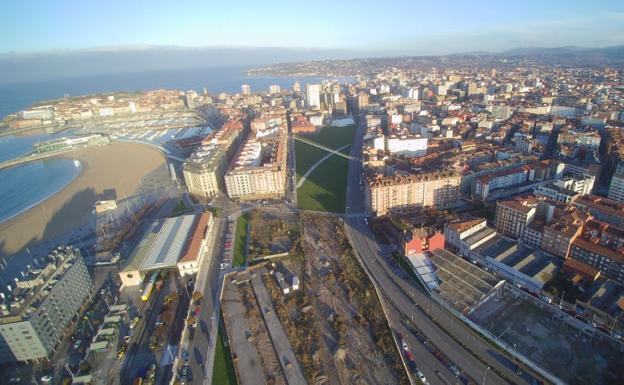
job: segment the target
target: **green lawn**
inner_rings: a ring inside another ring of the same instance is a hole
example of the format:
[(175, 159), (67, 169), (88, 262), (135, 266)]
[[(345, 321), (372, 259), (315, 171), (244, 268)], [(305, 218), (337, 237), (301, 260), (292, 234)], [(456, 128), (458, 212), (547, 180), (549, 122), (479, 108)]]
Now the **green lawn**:
[(217, 340), (213, 370), (212, 383), (214, 385), (237, 385), (237, 380), (229, 346), (225, 346), (222, 336), (222, 331), (220, 325)]
[(243, 266), (246, 261), (246, 251), (247, 237), (248, 221), (249, 217), (248, 212), (238, 217), (236, 226), (235, 239), (234, 250), (234, 254), (232, 262), (232, 266), (235, 267)]
[(346, 187), (348, 172), (348, 160), (344, 158), (334, 155), (322, 163), (311, 173), (303, 184), (297, 191), (297, 200), (299, 208), (310, 210), (344, 213), (345, 209), (346, 191)]
[[(297, 191), (298, 207), (303, 209), (343, 213), (345, 209), (346, 182), (348, 174), (348, 160), (344, 158), (334, 155), (323, 162), (312, 172), (304, 183)], [(325, 127), (319, 133), (300, 135), (305, 138), (330, 148), (336, 149), (352, 143), (355, 132), (355, 125), (343, 127)], [(295, 140), (296, 170), (298, 179), (313, 165), (327, 154), (325, 150)], [(340, 152), (348, 154), (351, 147), (347, 147)]]
[(338, 127), (330, 126), (322, 128), (319, 132), (312, 134), (299, 134), (299, 136), (330, 148), (336, 149), (348, 144), (352, 143), (355, 133), (355, 124), (343, 127)]
[(300, 141), (295, 141), (296, 166), (296, 170), (297, 178), (298, 179), (315, 163), (320, 159), (327, 154), (327, 151)]

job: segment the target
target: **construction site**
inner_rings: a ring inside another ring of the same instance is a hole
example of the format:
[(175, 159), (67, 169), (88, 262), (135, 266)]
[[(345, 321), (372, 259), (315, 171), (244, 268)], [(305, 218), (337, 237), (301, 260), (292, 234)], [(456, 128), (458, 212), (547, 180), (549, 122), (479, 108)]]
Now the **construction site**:
[(355, 258), (344, 235), (341, 220), (330, 216), (311, 214), (304, 214), (298, 220), (299, 230), (287, 257), (268, 263), (259, 264), (242, 271), (226, 275), (221, 301), (225, 326), (239, 384), (368, 384), (409, 383), (380, 304), (371, 284)]

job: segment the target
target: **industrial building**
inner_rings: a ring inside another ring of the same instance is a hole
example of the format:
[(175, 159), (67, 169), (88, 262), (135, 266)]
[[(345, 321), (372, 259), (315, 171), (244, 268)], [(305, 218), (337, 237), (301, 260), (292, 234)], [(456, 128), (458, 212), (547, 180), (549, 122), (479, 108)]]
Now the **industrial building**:
[(200, 251), (195, 242), (194, 247), (190, 247), (191, 241), (196, 236), (203, 238), (207, 225), (212, 223), (210, 213), (205, 213), (199, 217), (195, 214), (191, 214), (157, 220), (153, 222), (133, 252), (126, 265), (119, 274), (123, 286), (134, 286), (142, 284), (146, 276), (153, 272), (165, 270), (174, 270), (179, 269), (178, 263), (182, 261), (183, 270), (196, 269), (201, 261), (197, 260), (193, 267), (186, 266), (185, 262), (193, 259), (188, 253), (192, 250)]
[(9, 285), (6, 292), (0, 293), (1, 302), (0, 309), (0, 363), (19, 361), (30, 361), (48, 357), (55, 350), (57, 345), (64, 336), (67, 327), (94, 292), (94, 285), (79, 250), (69, 247), (59, 247), (48, 255), (44, 263), (37, 261), (17, 278), (14, 285)]

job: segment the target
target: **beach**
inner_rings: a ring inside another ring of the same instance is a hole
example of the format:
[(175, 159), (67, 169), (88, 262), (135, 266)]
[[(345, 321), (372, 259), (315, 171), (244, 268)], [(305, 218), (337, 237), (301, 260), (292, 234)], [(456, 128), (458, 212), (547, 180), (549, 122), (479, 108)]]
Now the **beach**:
[(164, 156), (157, 150), (143, 145), (117, 142), (106, 146), (82, 148), (58, 155), (61, 157), (79, 160), (83, 168), (82, 172), (70, 183), (58, 192), (40, 204), (0, 225), (0, 257), (8, 256), (34, 246), (49, 239), (61, 239), (73, 230), (83, 226), (92, 226), (94, 219), (94, 202), (104, 199), (122, 199), (137, 193), (142, 179), (145, 186), (145, 179), (156, 180), (168, 180), (168, 171)]

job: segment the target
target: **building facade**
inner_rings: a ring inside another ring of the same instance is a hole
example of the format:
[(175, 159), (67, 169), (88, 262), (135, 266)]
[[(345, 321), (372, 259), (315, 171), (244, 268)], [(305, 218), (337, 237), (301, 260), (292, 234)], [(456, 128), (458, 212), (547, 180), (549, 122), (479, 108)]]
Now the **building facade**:
[(378, 177), (365, 181), (365, 204), (367, 213), (372, 215), (381, 216), (396, 212), (407, 211), (420, 207), (432, 206), (438, 208), (449, 207), (457, 202), (460, 196), (459, 187), (461, 177), (450, 170), (404, 176)]
[(15, 288), (11, 287), (10, 303), (1, 305), (0, 328), (0, 362), (29, 361), (47, 357), (55, 350), (56, 346), (64, 336), (68, 325), (94, 291), (94, 284), (78, 249), (68, 247), (55, 250), (48, 257), (49, 262), (45, 267), (29, 270), (22, 280), (16, 281)]
[(497, 232), (515, 239), (522, 239), (526, 227), (533, 219), (536, 213), (536, 205), (532, 202), (513, 199), (514, 200), (498, 201), (497, 203), (496, 214), (496, 230)]

